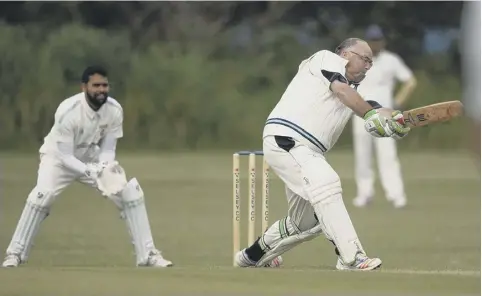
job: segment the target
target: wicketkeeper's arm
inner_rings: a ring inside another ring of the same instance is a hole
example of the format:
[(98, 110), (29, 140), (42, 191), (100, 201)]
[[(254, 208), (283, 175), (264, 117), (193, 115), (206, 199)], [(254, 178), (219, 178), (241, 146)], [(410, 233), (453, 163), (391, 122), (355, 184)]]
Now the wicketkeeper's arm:
[(87, 166), (81, 161), (74, 156), (74, 151), (73, 153), (74, 148), (72, 143), (58, 142), (57, 143), (58, 150), (60, 153), (59, 158), (62, 162), (63, 166), (79, 174), (85, 175), (87, 170)]
[(117, 138), (114, 134), (108, 133), (104, 138), (101, 143), (100, 148), (99, 162), (111, 162), (115, 160), (116, 152)]
[(56, 140), (58, 155), (59, 160), (61, 161), (64, 167), (82, 175), (86, 174), (87, 168), (86, 164), (85, 164), (74, 156), (74, 136), (75, 124), (72, 118), (65, 116), (56, 116), (56, 120), (54, 124), (54, 129), (55, 133), (54, 136)]
[(115, 115), (115, 119), (112, 127), (107, 133), (102, 140), (100, 147), (99, 163), (106, 162), (111, 162), (115, 160), (116, 154), (116, 148), (117, 142), (119, 138), (123, 137), (123, 113), (121, 108)]

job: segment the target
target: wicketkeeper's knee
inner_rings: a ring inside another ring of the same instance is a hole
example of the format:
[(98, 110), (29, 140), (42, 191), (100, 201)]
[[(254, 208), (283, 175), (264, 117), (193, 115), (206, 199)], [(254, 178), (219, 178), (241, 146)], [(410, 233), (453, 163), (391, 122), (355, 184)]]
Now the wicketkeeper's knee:
[(27, 202), (34, 206), (41, 208), (49, 209), (52, 205), (54, 202), (56, 198), (56, 196), (53, 191), (42, 189), (36, 186), (32, 190), (29, 194), (27, 200)]
[(136, 178), (133, 178), (129, 180), (129, 181), (121, 192), (117, 195), (121, 200), (123, 204), (128, 205), (130, 204), (128, 203), (134, 203), (138, 202), (143, 201), (144, 197), (144, 193), (139, 183)]

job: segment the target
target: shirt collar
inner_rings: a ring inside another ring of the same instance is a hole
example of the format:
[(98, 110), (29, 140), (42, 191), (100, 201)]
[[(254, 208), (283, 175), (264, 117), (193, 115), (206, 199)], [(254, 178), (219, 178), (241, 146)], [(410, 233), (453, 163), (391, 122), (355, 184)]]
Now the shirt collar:
[(352, 84), (355, 90), (358, 88), (358, 87), (360, 83), (353, 82), (349, 81), (349, 86), (352, 86)]

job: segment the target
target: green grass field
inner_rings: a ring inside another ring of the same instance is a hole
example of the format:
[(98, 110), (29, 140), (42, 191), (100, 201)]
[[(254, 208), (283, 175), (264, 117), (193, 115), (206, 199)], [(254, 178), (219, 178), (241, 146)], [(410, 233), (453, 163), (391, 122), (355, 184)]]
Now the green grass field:
[[(37, 296), (66, 295), (117, 295), (385, 295), (480, 295), (480, 176), (470, 157), (459, 154), (426, 153), (422, 154), (402, 154), (401, 158), (409, 204), (406, 209), (396, 210), (386, 201), (380, 186), (374, 203), (367, 209), (358, 209), (350, 206), (355, 190), (352, 154), (341, 152), (328, 154), (328, 159), (342, 179), (345, 201), (361, 240), (369, 255), (379, 256), (385, 263), (380, 271), (362, 273), (334, 271), (336, 259), (331, 244), (322, 237), (302, 245), (284, 255), (285, 265), (280, 269), (236, 269), (232, 267), (232, 194), (231, 153), (200, 154), (118, 155), (129, 176), (136, 176), (145, 190), (151, 225), (156, 243), (166, 257), (177, 265), (173, 268), (160, 270), (135, 268), (133, 253), (123, 221), (119, 219), (116, 208), (89, 188), (77, 183), (68, 188), (54, 205), (51, 215), (43, 224), (28, 263), (17, 269), (0, 269), (0, 295), (33, 295)], [(1, 212), (0, 245), (2, 253), (7, 246), (27, 195), (35, 183), (38, 159), (34, 156), (1, 155)], [(278, 178), (273, 178), (271, 184), (270, 218), (272, 222), (285, 215), (286, 207), (283, 186)], [(247, 194), (247, 159), (243, 163), (242, 195), (245, 201)], [(247, 205), (244, 201), (242, 216), (246, 218)], [(247, 231), (243, 231), (243, 243)]]

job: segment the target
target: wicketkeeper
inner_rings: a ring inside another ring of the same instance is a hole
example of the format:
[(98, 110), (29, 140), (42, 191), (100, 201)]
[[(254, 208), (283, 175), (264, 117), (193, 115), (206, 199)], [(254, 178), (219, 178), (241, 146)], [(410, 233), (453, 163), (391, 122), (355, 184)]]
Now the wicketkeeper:
[(26, 262), (34, 239), (42, 222), (49, 214), (52, 204), (65, 188), (75, 181), (88, 185), (96, 189), (117, 206), (130, 234), (136, 255), (137, 266), (170, 267), (172, 262), (164, 259), (154, 245), (145, 204), (144, 193), (136, 178), (127, 181), (123, 168), (115, 161), (117, 140), (123, 136), (123, 108), (114, 98), (108, 96), (109, 88), (107, 73), (103, 68), (94, 66), (86, 69), (82, 76), (82, 92), (64, 100), (56, 110), (54, 124), (40, 149), (40, 162), (36, 186), (31, 190), (11, 241), (7, 249), (3, 267), (16, 267), (20, 264)]

